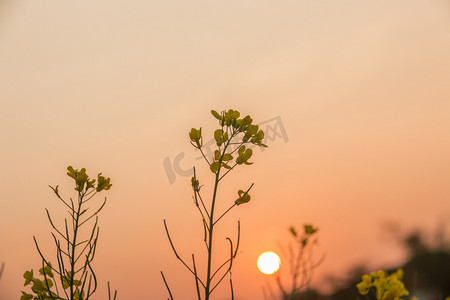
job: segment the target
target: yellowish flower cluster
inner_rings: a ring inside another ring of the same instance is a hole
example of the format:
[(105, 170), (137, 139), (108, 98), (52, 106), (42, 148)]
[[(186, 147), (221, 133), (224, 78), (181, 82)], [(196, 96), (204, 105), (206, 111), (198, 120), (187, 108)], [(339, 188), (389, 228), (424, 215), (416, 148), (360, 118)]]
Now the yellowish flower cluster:
[[(75, 169), (71, 166), (66, 169), (68, 170), (67, 175), (75, 180), (76, 185), (75, 190), (81, 193), (86, 192), (90, 189), (95, 187), (95, 179), (90, 180), (89, 176), (86, 173), (86, 169), (82, 168), (81, 170)], [(99, 172), (98, 177), (96, 191), (99, 192), (103, 190), (109, 190), (112, 185), (110, 183), (110, 178), (107, 178), (101, 175), (103, 174)], [(57, 186), (55, 192), (58, 196)]]
[(362, 275), (362, 281), (356, 285), (360, 294), (364, 295), (368, 294), (370, 290), (374, 290), (377, 300), (400, 300), (402, 296), (406, 296), (410, 294), (406, 289), (402, 281), (403, 275), (403, 270), (399, 268), (396, 272), (389, 275), (384, 271), (373, 272), (367, 275)]

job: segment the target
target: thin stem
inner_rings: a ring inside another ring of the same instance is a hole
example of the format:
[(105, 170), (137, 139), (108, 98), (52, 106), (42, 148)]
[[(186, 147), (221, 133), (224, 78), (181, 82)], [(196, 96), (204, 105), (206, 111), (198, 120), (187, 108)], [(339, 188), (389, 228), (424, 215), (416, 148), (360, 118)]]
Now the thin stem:
[(94, 197), (98, 192), (97, 193), (96, 189), (94, 189), (90, 191), (83, 196), (88, 197), (87, 199), (82, 202), (85, 203), (86, 203)]
[[(215, 182), (212, 201), (211, 210), (210, 220), (209, 231), (208, 254), (207, 271), (207, 278), (205, 290), (205, 300), (209, 300), (210, 293), (211, 277), (212, 255), (213, 238), (214, 218), (214, 210), (217, 193), (217, 188), (218, 188), (220, 172), (220, 166), (219, 169), (216, 174)], [(221, 157), (219, 160), (219, 164), (221, 164)], [(224, 147), (224, 152), (226, 148), (227, 147)]]
[(234, 294), (232, 281), (231, 272), (230, 274), (230, 284), (231, 296), (231, 300), (234, 300)]
[(202, 155), (210, 167), (211, 164), (205, 155), (201, 148), (202, 147), (198, 148), (200, 151)]
[[(215, 278), (214, 277), (230, 260), (235, 258), (237, 254), (239, 248), (240, 242), (240, 221), (238, 221), (238, 234), (236, 248), (233, 255), (220, 266), (213, 274), (211, 279)], [(231, 243), (231, 240), (230, 241)]]
[[(223, 156), (225, 155), (228, 146), (235, 134), (234, 132), (229, 138), (227, 142), (224, 146), (220, 157), (218, 161), (219, 165), (219, 169), (217, 170), (215, 179), (214, 188), (211, 207), (210, 214), (209, 236), (208, 249), (207, 278), (205, 290), (205, 300), (209, 300), (210, 295), (213, 290), (210, 290), (212, 277), (211, 276), (212, 258), (213, 240), (213, 230), (215, 222), (214, 221), (214, 211), (217, 194), (217, 191), (220, 179), (220, 173)], [(223, 131), (223, 125), (222, 128)], [(219, 149), (220, 152), (220, 146)]]
[(227, 213), (235, 206), (237, 205), (235, 204), (234, 204), (224, 212), (214, 223), (215, 224)]
[(238, 150), (240, 147), (241, 146), (245, 143), (244, 142), (241, 142), (237, 143), (229, 143), (232, 145), (240, 145), (234, 149), (230, 154), (232, 154), (237, 151), (238, 151)]
[[(238, 204), (234, 203), (231, 207), (226, 210), (214, 223), (214, 224), (218, 222), (223, 216), (235, 206)], [(251, 189), (254, 185), (254, 183), (252, 183), (252, 184), (243, 195), (242, 197), (246, 196)]]
[(72, 208), (67, 204), (65, 200), (62, 199), (62, 198), (57, 191), (57, 189), (58, 185), (56, 188), (53, 188), (53, 187), (49, 185), (49, 186), (55, 193), (60, 200), (70, 209)]
[[(165, 219), (164, 218), (164, 223), (166, 234), (168, 238), (173, 251), (177, 258), (178, 259), (182, 262), (185, 267), (195, 276), (195, 274), (193, 270), (183, 261), (176, 251), (172, 241), (170, 237), (170, 236), (166, 223)], [(201, 286), (205, 287), (204, 283), (199, 279), (199, 282), (203, 285)]]
[[(194, 193), (195, 201), (196, 205), (200, 211), (201, 215), (202, 213), (202, 218), (205, 219), (201, 210), (198, 205), (198, 201), (197, 196), (197, 194), (199, 198), (203, 208), (205, 211), (209, 219), (210, 216), (208, 210), (207, 210), (203, 200), (200, 194), (200, 188), (199, 186), (197, 191), (194, 186)], [(194, 177), (195, 182), (197, 179), (195, 167), (193, 167)]]
[(206, 213), (208, 217), (209, 219), (210, 217), (209, 213), (205, 206), (204, 202), (200, 193), (199, 192), (197, 193), (199, 198)]
[(198, 300), (201, 300), (200, 292), (198, 282), (199, 279), (197, 273), (195, 261), (194, 254), (192, 254), (193, 265), (195, 278), (196, 289), (198, 298)]
[(201, 215), (202, 219), (205, 220), (205, 217), (199, 205), (198, 206), (198, 202), (196, 194), (198, 192), (194, 191), (194, 196), (195, 204), (198, 210)]
[[(110, 286), (110, 282), (109, 281), (107, 282), (108, 288), (108, 299), (111, 300)], [(114, 296), (113, 300), (116, 300), (117, 292), (117, 290), (115, 290)]]
[(232, 169), (228, 169), (219, 179), (219, 181), (224, 177), (232, 170), (234, 169), (234, 167), (238, 164), (236, 163), (230, 168)]
[(165, 285), (169, 293), (170, 299), (171, 300), (173, 300), (173, 297), (169, 287), (162, 271), (161, 270), (161, 274)]
[(219, 285), (221, 281), (225, 278), (226, 274), (231, 272), (232, 264), (233, 260), (235, 256), (234, 254), (233, 256), (233, 247), (232, 242), (230, 238), (227, 238), (230, 244), (230, 256), (229, 263), (230, 261), (229, 267), (226, 272), (225, 272), (221, 278), (215, 285), (211, 291), (211, 294), (215, 288)]
[(103, 203), (99, 209), (92, 215), (82, 222), (79, 226), (80, 227), (85, 223), (91, 219), (91, 218), (95, 216), (102, 210), (106, 203), (106, 197)]
[(60, 247), (60, 243), (58, 239), (57, 241), (56, 235), (55, 237), (54, 233), (51, 233), (54, 239), (55, 244), (57, 247), (57, 251), (59, 251), (68, 257), (69, 257), (68, 253), (64, 252)]
[(44, 261), (42, 261), (42, 267), (44, 279), (45, 284), (48, 292), (52, 300), (53, 299), (55, 298), (52, 295), (52, 293), (49, 286), (47, 279), (46, 271), (45, 270)]
[[(39, 254), (44, 262), (48, 265), (49, 265), (49, 263), (44, 257), (39, 247), (36, 239), (34, 235), (33, 237), (34, 241)], [(51, 266), (52, 270), (54, 270), (56, 272), (58, 271), (52, 267)]]
[(83, 195), (80, 191), (78, 197), (78, 207), (75, 218), (74, 217), (73, 223), (74, 221), (74, 226), (73, 228), (74, 234), (72, 242), (72, 251), (71, 255), (69, 259), (70, 263), (70, 268), (71, 272), (69, 282), (70, 291), (70, 295), (71, 299), (73, 299), (75, 291), (74, 292), (73, 287), (75, 272), (75, 265), (76, 259), (75, 261), (76, 253), (76, 242), (78, 230), (79, 226), (78, 227), (79, 221), (79, 216), (81, 209)]
[(70, 243), (69, 239), (66, 238), (54, 225), (49, 212), (47, 208), (46, 210), (47, 216), (50, 223), (53, 229), (55, 229), (58, 234), (64, 239), (68, 242)]

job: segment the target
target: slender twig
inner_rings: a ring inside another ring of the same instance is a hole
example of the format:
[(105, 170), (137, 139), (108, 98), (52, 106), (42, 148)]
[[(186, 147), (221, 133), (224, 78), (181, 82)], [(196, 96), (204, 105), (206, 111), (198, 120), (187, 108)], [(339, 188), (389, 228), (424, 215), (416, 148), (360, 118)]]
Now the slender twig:
[(285, 298), (287, 295), (287, 294), (282, 284), (281, 280), (279, 276), (276, 276), (276, 281), (281, 293), (282, 293), (282, 294)]
[(229, 262), (230, 262), (230, 260), (235, 258), (237, 254), (239, 248), (240, 242), (240, 221), (238, 221), (238, 234), (236, 248), (233, 255), (227, 260), (217, 269), (216, 270), (212, 276), (211, 279), (215, 277), (214, 276)]
[(222, 276), (219, 280), (214, 286), (211, 290), (211, 294), (213, 292), (215, 288), (216, 288), (229, 272), (231, 272), (232, 264), (234, 256), (233, 253), (233, 247), (231, 239), (227, 237), (228, 242), (229, 240), (230, 246), (230, 253), (229, 266), (227, 270)]
[[(236, 203), (234, 204), (223, 213), (214, 223), (215, 224), (229, 211), (235, 206), (236, 206)], [(243, 197), (245, 197), (254, 185), (254, 183), (252, 183), (250, 187), (247, 190), (242, 196)]]
[[(108, 288), (108, 299), (111, 300), (110, 286), (110, 282), (109, 281), (107, 282)], [(117, 292), (117, 290), (115, 290), (114, 296), (113, 300), (116, 300)]]
[[(42, 253), (39, 247), (36, 239), (34, 235), (33, 237), (35, 244), (36, 247), (39, 254), (44, 262), (48, 265), (49, 265), (49, 263), (45, 258)], [(56, 272), (58, 271), (51, 266), (52, 270), (54, 270)]]
[(44, 261), (42, 261), (42, 269), (43, 273), (42, 271), (44, 278), (44, 280), (47, 290), (48, 291), (51, 298), (52, 299), (54, 299), (51, 292), (47, 279), (44, 263)]
[(58, 234), (64, 239), (70, 243), (71, 242), (67, 239), (66, 238), (54, 225), (49, 212), (48, 209), (45, 209), (47, 214), (48, 219), (53, 229), (55, 229)]
[[(84, 200), (83, 199), (83, 204), (86, 203), (94, 197), (98, 192), (94, 189), (95, 190), (92, 190), (84, 195), (85, 198), (87, 196), (88, 198)], [(92, 196), (91, 194), (92, 192)]]
[(204, 231), (204, 242), (207, 250), (209, 250), (209, 247), (207, 241), (207, 232), (209, 232), (209, 228), (207, 224), (205, 219), (203, 219)]
[(224, 177), (238, 165), (236, 162), (232, 167), (225, 172), (219, 179), (219, 181), (222, 180), (223, 176)]
[[(164, 223), (166, 234), (170, 243), (170, 244), (175, 255), (191, 273), (195, 276), (195, 272), (186, 264), (178, 254), (177, 251), (176, 251), (170, 236), (166, 223), (165, 219), (164, 218)], [(199, 282), (203, 285), (201, 286), (205, 287), (204, 283), (199, 279)]]
[(211, 164), (205, 155), (201, 148), (198, 148), (200, 151), (202, 155), (210, 167)]
[(170, 300), (173, 300), (173, 297), (169, 287), (162, 271), (161, 270), (161, 274), (165, 285), (168, 291), (170, 296)]
[[(201, 209), (198, 204), (197, 197), (195, 196), (195, 203), (197, 208), (201, 215), (202, 219), (205, 222), (203, 223), (207, 225), (206, 226), (208, 229), (209, 231), (209, 228), (205, 221), (206, 219)], [(194, 192), (194, 196), (196, 193), (194, 190)]]
[(56, 188), (53, 188), (53, 187), (49, 185), (49, 186), (55, 193), (60, 200), (70, 209), (72, 208), (67, 204), (65, 200), (63, 200), (57, 191), (57, 189), (58, 185)]
[[(89, 239), (84, 242), (88, 242), (86, 244), (75, 260), (75, 264), (84, 252), (86, 248), (90, 245), (92, 241), (97, 240), (99, 233), (99, 229), (97, 225), (98, 221), (98, 217), (96, 217), (96, 220), (94, 225)], [(95, 232), (97, 232), (96, 235), (95, 240), (94, 237)], [(92, 248), (91, 248), (89, 254), (92, 250)], [(78, 246), (80, 244), (79, 242)], [(96, 230), (97, 228), (97, 231)]]
[[(198, 194), (198, 198), (199, 198), (203, 208), (209, 219), (210, 217), (209, 213), (208, 211), (201, 196), (200, 191), (200, 187), (198, 187), (198, 191), (196, 188), (194, 188), (194, 192), (195, 202), (200, 211), (201, 215), (202, 213), (202, 218), (205, 219), (201, 210), (198, 205), (198, 201), (197, 196)], [(195, 167), (193, 167), (194, 176), (194, 180), (197, 180)]]
[[(88, 289), (88, 293), (86, 294), (88, 294), (86, 300), (88, 300), (89, 297), (96, 291), (97, 287), (97, 279), (95, 273), (92, 268), (90, 262), (88, 262), (87, 265), (89, 267), (90, 271), (91, 274), (93, 279), (94, 279), (94, 285), (93, 289), (91, 293), (89, 293), (89, 289)], [(90, 281), (89, 279), (89, 288), (90, 288), (91, 279)]]
[(196, 288), (198, 299), (199, 300), (201, 300), (200, 292), (198, 283), (199, 279), (198, 275), (197, 274), (196, 266), (195, 261), (194, 254), (192, 254), (192, 258), (193, 262), (194, 273)]
[(79, 226), (80, 227), (85, 223), (98, 214), (102, 209), (105, 206), (106, 202), (106, 197), (103, 203), (99, 209), (92, 215), (81, 223)]
[(69, 257), (69, 254), (63, 251), (60, 247), (60, 241), (58, 240), (57, 239), (55, 235), (53, 234), (55, 233), (51, 233), (53, 237), (56, 247), (57, 247), (57, 251), (59, 251), (68, 257)]
[(215, 224), (227, 213), (235, 206), (236, 206), (236, 203), (235, 203), (225, 211), (214, 223)]
[(239, 146), (235, 148), (232, 152), (229, 153), (232, 154), (237, 151), (239, 150), (237, 149), (241, 148), (239, 147), (246, 143), (242, 142), (238, 142), (240, 143), (230, 143), (230, 145), (239, 145)]
[(230, 273), (230, 284), (231, 296), (231, 300), (234, 300), (234, 296), (233, 285), (232, 281), (231, 272)]
[(200, 202), (201, 202), (204, 209), (208, 217), (209, 219), (210, 217), (209, 213), (205, 206), (204, 202), (200, 193), (198, 192), (197, 194), (200, 200)]

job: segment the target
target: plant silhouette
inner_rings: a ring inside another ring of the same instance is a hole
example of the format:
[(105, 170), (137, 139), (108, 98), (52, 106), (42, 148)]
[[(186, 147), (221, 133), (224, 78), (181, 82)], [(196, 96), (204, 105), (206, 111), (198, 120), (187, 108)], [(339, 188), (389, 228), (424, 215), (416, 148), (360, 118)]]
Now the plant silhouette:
[[(267, 147), (263, 142), (264, 132), (260, 130), (258, 125), (254, 125), (251, 116), (240, 117), (240, 112), (231, 109), (220, 113), (212, 110), (211, 114), (218, 120), (219, 127), (213, 134), (217, 148), (214, 152), (213, 157), (207, 157), (203, 149), (203, 143), (202, 128), (198, 129), (192, 128), (189, 134), (191, 145), (200, 151), (214, 176), (214, 186), (210, 204), (205, 202), (202, 195), (200, 183), (194, 167), (194, 175), (191, 179), (195, 205), (201, 216), (204, 232), (203, 239), (207, 254), (206, 278), (200, 278), (198, 274), (194, 254), (192, 254), (192, 264), (188, 264), (181, 258), (176, 250), (168, 229), (166, 221), (164, 219), (164, 227), (172, 249), (175, 255), (194, 277), (197, 296), (198, 300), (204, 299), (208, 300), (213, 292), (226, 276), (230, 273), (230, 283), (231, 299), (234, 299), (233, 285), (231, 275), (231, 269), (239, 247), (240, 235), (240, 223), (237, 221), (238, 235), (235, 245), (229, 237), (227, 237), (230, 247), (230, 257), (216, 269), (213, 269), (212, 259), (213, 255), (214, 228), (217, 224), (229, 211), (237, 206), (247, 203), (251, 198), (249, 193), (253, 185), (237, 191), (237, 198), (231, 206), (217, 217), (216, 213), (217, 192), (222, 179), (238, 166), (251, 165), (250, 159), (253, 153), (252, 146)], [(164, 275), (161, 270), (162, 277), (169, 294), (170, 299), (174, 298)], [(201, 291), (203, 289), (203, 299)]]

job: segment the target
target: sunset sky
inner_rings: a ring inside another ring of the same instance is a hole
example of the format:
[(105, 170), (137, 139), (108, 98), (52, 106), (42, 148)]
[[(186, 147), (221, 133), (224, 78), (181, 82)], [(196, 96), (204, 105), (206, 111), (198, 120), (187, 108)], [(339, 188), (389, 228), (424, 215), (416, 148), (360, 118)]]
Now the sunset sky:
[[(166, 219), (178, 251), (187, 261), (195, 252), (201, 266), (203, 227), (193, 203), (188, 170), (196, 165), (200, 181), (205, 185), (205, 198), (210, 195), (213, 176), (189, 142), (188, 131), (201, 126), (207, 141), (218, 125), (209, 110), (236, 109), (251, 116), (269, 135), (267, 150), (254, 149), (253, 165), (234, 169), (220, 187), (218, 210), (223, 212), (235, 199), (236, 191), (254, 183), (251, 202), (233, 209), (217, 226), (215, 265), (228, 256), (227, 236), (236, 239), (236, 221), (241, 220), (241, 252), (234, 263), (233, 278), (236, 300), (263, 299), (262, 287), (273, 278), (256, 270), (257, 256), (266, 251), (280, 252), (278, 245), (289, 242), (288, 226), (311, 223), (320, 228), (317, 256), (327, 255), (315, 274), (313, 285), (325, 289), (327, 275), (344, 276), (351, 267), (363, 263), (374, 269), (402, 263), (405, 253), (383, 229), (385, 222), (396, 222), (406, 231), (417, 228), (430, 232), (442, 224), (450, 235), (450, 3), (445, 0), (389, 0), (203, 1), (118, 1), (0, 0), (0, 263), (5, 261), (5, 270), (0, 282), (0, 300), (20, 299), (24, 271), (33, 268), (37, 274), (41, 261), (32, 241), (34, 234), (52, 262), (56, 260), (45, 208), (49, 209), (60, 227), (67, 213), (48, 186), (60, 185), (60, 193), (68, 197), (76, 195), (65, 167), (85, 168), (92, 178), (100, 172), (110, 177), (113, 187), (95, 200), (109, 199), (100, 216), (100, 238), (94, 265), (100, 288), (92, 300), (106, 299), (106, 281), (110, 281), (121, 299), (168, 299), (159, 271), (164, 271), (176, 300), (195, 299), (193, 278), (174, 257), (164, 232), (162, 219)], [(228, 279), (213, 295), (214, 300), (229, 299)], [(177, 166), (172, 165), (176, 157), (182, 159)]]

